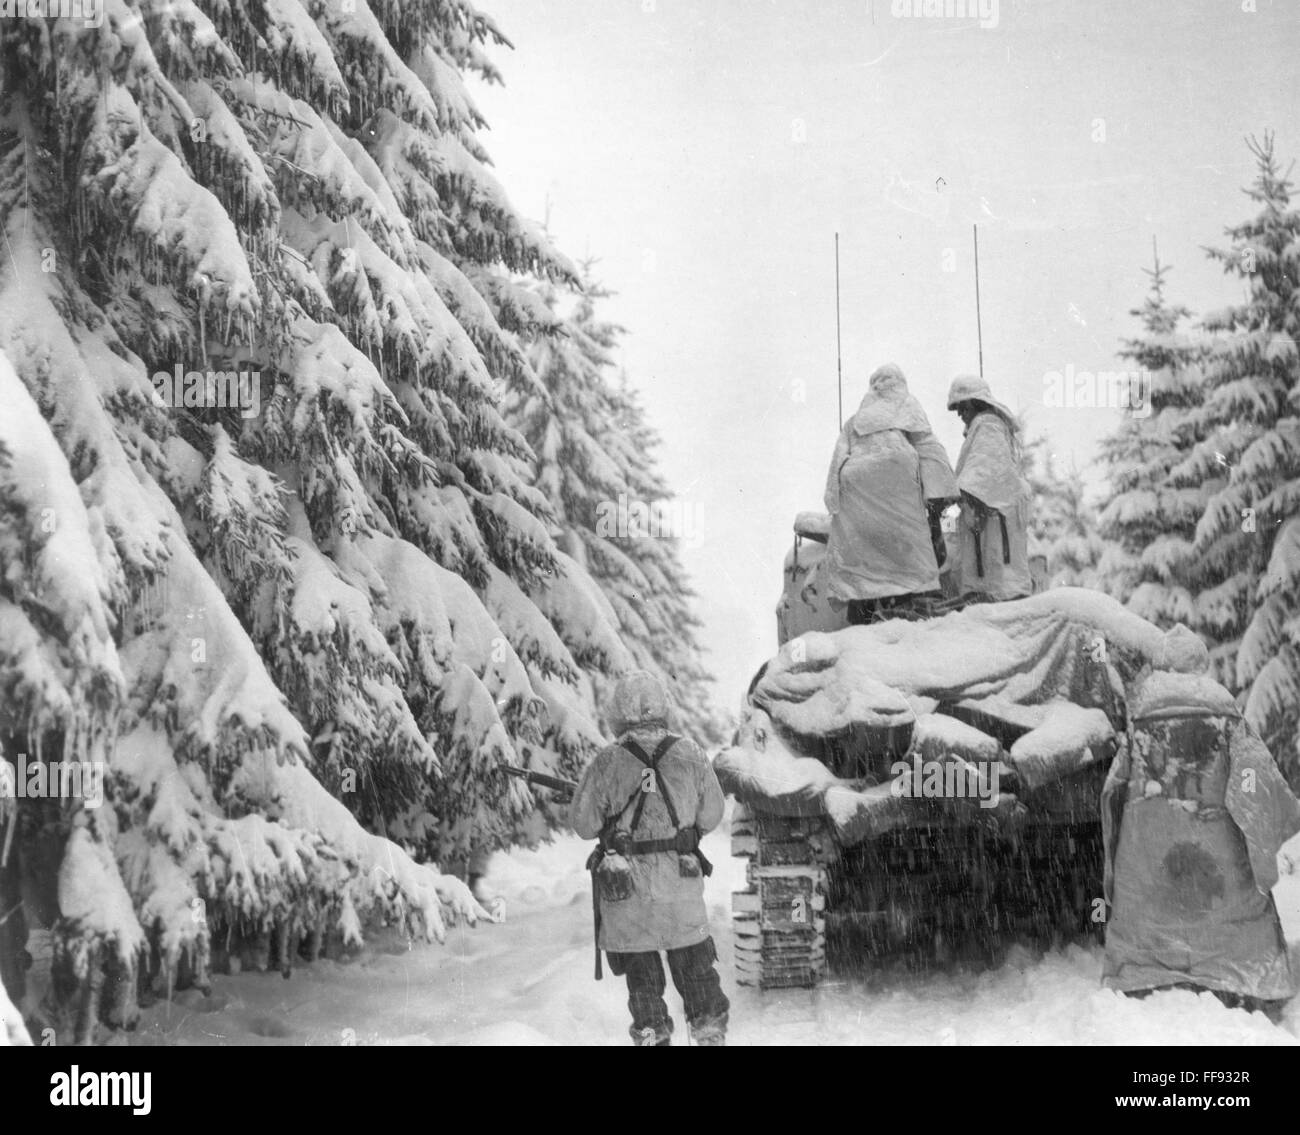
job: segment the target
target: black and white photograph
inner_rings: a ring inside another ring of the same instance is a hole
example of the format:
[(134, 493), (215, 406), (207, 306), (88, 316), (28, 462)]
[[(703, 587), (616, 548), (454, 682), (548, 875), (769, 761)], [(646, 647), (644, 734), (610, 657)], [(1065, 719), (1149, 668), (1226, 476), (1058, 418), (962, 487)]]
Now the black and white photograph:
[[(0, 1045), (55, 1050), (0, 1099), (167, 1118), (192, 1075), (160, 1051), (192, 1047), (963, 1047), (980, 1090), (1057, 1092), (1006, 1049), (1069, 1048), (1089, 1115), (1295, 1105), (1284, 1049), (1300, 1040), (1300, 3), (1282, 0), (0, 0)], [(331, 1116), (327, 1080), (302, 1092)]]

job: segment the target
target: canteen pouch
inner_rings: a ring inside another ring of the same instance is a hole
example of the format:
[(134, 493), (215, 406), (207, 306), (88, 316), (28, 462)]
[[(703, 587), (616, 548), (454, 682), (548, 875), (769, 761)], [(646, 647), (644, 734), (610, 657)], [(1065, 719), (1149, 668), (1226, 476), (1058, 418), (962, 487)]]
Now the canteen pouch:
[(605, 854), (594, 872), (600, 897), (605, 902), (616, 902), (623, 901), (631, 897), (633, 889), (632, 873), (628, 859), (619, 853), (610, 851)]
[(698, 851), (699, 833), (695, 827), (679, 829), (675, 834), (674, 839), (678, 856), (679, 876), (683, 878), (700, 878), (706, 873), (703, 869), (704, 864)]

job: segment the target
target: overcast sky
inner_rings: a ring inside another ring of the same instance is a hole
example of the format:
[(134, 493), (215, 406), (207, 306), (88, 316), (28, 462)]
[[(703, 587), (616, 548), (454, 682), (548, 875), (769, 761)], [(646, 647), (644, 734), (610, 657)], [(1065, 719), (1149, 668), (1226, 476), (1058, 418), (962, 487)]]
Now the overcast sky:
[(1086, 466), (1119, 417), (1115, 410), (1044, 406), (1045, 374), (1116, 369), (1118, 341), (1138, 328), (1128, 313), (1144, 296), (1155, 236), (1174, 297), (1200, 313), (1243, 296), (1200, 251), (1249, 214), (1241, 189), (1253, 175), (1243, 136), (1274, 128), (1284, 161), (1300, 156), (1300, 5), (1291, 0), (1125, 0), (985, 2), (990, 19), (902, 17), (900, 0), (481, 0), (516, 46), (496, 54), (507, 85), (473, 90), (492, 127), (484, 139), (516, 207), (548, 225), (570, 258), (597, 257), (599, 278), (617, 293), (604, 312), (628, 328), (622, 360), (663, 439), (662, 467), (702, 531), (683, 548), (699, 597), (720, 705), (736, 707), (752, 672), (775, 648), (774, 611), (794, 513), (819, 507), (837, 424), (833, 239), (840, 232), (845, 413), (857, 407), (872, 368), (890, 359), (900, 364), (955, 462), (962, 429), (943, 401), (951, 377), (978, 369), (971, 223), (979, 222), (984, 369), (997, 395), (1027, 416), (1061, 460)]

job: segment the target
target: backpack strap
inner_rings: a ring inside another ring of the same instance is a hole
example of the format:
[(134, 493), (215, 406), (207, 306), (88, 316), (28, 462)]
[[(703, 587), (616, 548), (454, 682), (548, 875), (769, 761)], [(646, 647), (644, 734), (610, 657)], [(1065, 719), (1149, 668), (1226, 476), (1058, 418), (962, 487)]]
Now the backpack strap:
[[(628, 832), (634, 832), (639, 823), (647, 794), (639, 783), (621, 807), (606, 820), (601, 833), (601, 841), (604, 842), (606, 836), (616, 830), (619, 821), (635, 803), (636, 807)], [(657, 747), (653, 755), (648, 757), (640, 746), (634, 741), (619, 743), (619, 747), (656, 772), (656, 789), (660, 787), (657, 766), (659, 759), (681, 738), (669, 736), (663, 739)], [(675, 810), (668, 795), (664, 792), (664, 799), (674, 827), (678, 827)]]
[[(658, 774), (658, 765), (663, 756), (681, 739), (670, 734), (661, 740), (653, 754), (647, 757), (642, 748), (633, 740), (622, 742), (620, 746), (656, 773), (656, 786), (669, 814), (670, 821), (675, 829), (673, 836), (658, 840), (632, 841), (628, 851), (635, 855), (674, 851), (680, 854), (695, 854), (701, 866), (702, 874), (707, 877), (712, 874), (713, 866), (699, 848), (699, 830), (694, 826), (682, 827), (666, 784)], [(640, 820), (647, 793), (638, 788), (640, 796), (630, 830), (633, 834)]]
[[(659, 774), (658, 765), (661, 759), (680, 739), (672, 734), (664, 737), (656, 747), (652, 755), (648, 756), (635, 740), (621, 741), (620, 746), (653, 772), (655, 777), (655, 789), (659, 792), (668, 812), (670, 821), (675, 829), (680, 829), (680, 824), (675, 807), (663, 779)], [(630, 831), (634, 834), (639, 824), (648, 793), (639, 786), (637, 791), (640, 795), (633, 817)]]

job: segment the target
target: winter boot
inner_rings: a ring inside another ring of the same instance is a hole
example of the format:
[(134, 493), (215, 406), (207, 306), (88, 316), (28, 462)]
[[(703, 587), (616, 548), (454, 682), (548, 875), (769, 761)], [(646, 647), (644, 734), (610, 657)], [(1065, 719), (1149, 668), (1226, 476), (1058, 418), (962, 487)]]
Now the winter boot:
[(630, 1028), (630, 1032), (634, 1045), (639, 1047), (658, 1046), (671, 1046), (670, 1032), (658, 1032), (655, 1028), (648, 1026), (642, 1029)]
[(725, 1013), (717, 1016), (702, 1018), (690, 1023), (691, 1036), (697, 1046), (725, 1046), (725, 1034), (729, 1016)]

